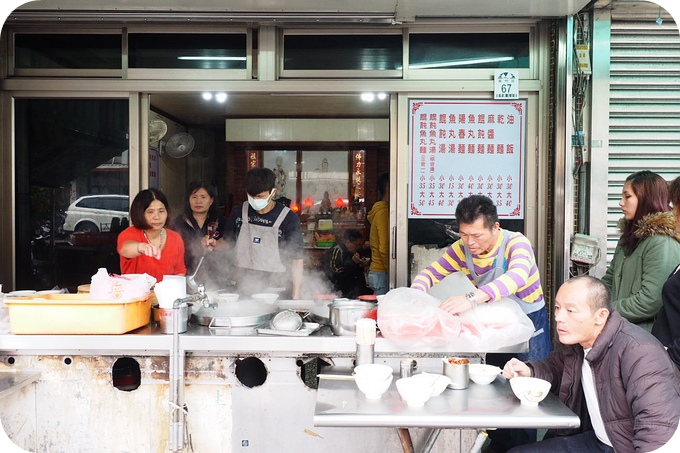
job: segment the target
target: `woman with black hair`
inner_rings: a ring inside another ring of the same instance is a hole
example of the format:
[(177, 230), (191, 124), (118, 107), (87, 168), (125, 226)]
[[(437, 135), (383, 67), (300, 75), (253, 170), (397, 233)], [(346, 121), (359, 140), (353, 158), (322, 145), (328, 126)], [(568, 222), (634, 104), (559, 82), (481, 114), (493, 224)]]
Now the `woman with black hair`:
[(140, 274), (145, 273), (154, 277), (158, 282), (162, 281), (164, 275), (186, 275), (186, 267), (184, 261), (184, 244), (180, 235), (176, 232), (166, 228), (169, 215), (169, 207), (166, 196), (159, 190), (151, 188), (139, 192), (135, 197), (130, 208), (130, 219), (133, 224), (118, 234), (117, 243), (117, 249), (120, 256), (120, 265), (122, 274)]
[(220, 240), (224, 237), (226, 217), (219, 215), (215, 202), (217, 195), (217, 191), (211, 183), (203, 180), (195, 180), (188, 185), (184, 212), (173, 221), (172, 228), (181, 235), (185, 245), (185, 263), (189, 274), (193, 274), (201, 256), (217, 247), (221, 247), (225, 242)]

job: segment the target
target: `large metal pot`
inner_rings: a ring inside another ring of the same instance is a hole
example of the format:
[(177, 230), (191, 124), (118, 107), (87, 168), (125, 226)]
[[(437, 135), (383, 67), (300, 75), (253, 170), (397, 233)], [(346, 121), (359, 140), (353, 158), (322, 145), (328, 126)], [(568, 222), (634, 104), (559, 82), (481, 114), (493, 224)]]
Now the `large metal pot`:
[(245, 300), (234, 303), (220, 305), (216, 308), (201, 307), (195, 315), (198, 324), (206, 326), (217, 327), (235, 327), (256, 326), (268, 322), (279, 310), (277, 306), (260, 302), (249, 300)]
[(363, 318), (369, 318), (376, 319), (377, 315), (377, 306), (375, 303), (350, 300), (344, 300), (342, 301), (335, 301), (329, 304), (330, 325), (333, 334), (341, 336), (346, 335), (355, 335), (356, 331), (356, 320)]

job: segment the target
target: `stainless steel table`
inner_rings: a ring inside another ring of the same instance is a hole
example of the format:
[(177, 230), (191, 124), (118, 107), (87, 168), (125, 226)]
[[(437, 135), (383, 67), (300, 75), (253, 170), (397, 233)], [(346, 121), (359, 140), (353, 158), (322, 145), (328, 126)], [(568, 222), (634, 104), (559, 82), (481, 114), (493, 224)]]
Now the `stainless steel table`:
[[(471, 381), (468, 389), (460, 390), (446, 389), (441, 395), (433, 397), (421, 408), (410, 408), (401, 398), (393, 381), (387, 392), (378, 401), (368, 400), (352, 380), (320, 378), (314, 417), (314, 426), (341, 427), (384, 427), (407, 428), (415, 427), (434, 428), (467, 428), (484, 429), (507, 428), (577, 428), (580, 424), (579, 418), (554, 395), (550, 394), (536, 407), (523, 406), (513, 393), (507, 380), (500, 375), (494, 382), (488, 385), (477, 385)], [(326, 373), (335, 375), (350, 374), (350, 370), (328, 369)]]

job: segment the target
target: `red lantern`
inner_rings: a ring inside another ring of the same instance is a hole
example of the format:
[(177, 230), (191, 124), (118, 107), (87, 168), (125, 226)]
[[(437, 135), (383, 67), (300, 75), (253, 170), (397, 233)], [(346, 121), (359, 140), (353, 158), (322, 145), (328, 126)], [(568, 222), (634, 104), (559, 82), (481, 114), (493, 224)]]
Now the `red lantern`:
[(290, 208), (293, 212), (298, 213), (300, 212), (300, 208), (297, 204), (297, 203), (292, 202)]
[(307, 197), (304, 201), (304, 206), (308, 208), (313, 206), (313, 200), (309, 197)]
[(336, 201), (336, 207), (340, 208), (344, 207), (344, 203), (343, 199), (339, 197)]

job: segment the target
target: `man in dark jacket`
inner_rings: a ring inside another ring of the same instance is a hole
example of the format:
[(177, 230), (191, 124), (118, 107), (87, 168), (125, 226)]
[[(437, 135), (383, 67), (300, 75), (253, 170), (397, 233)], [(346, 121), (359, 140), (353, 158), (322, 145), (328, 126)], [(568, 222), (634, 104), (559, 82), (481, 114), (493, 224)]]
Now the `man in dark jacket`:
[(581, 418), (581, 429), (548, 433), (542, 442), (516, 447), (510, 452), (560, 452), (564, 451), (585, 452), (652, 452), (664, 446), (664, 451), (672, 451), (680, 441), (680, 433), (677, 428), (680, 417), (680, 372), (671, 361), (663, 346), (647, 331), (627, 321), (611, 308), (609, 291), (601, 281), (589, 276), (579, 276), (564, 283), (556, 295), (555, 310), (556, 329), (561, 343), (565, 346), (555, 351), (545, 360), (525, 363), (513, 358), (504, 366), (503, 374), (507, 379), (516, 376), (532, 376), (552, 382), (552, 392)]
[(364, 244), (364, 240), (361, 231), (354, 229), (348, 229), (344, 232), (342, 241), (324, 253), (322, 260), (324, 271), (326, 275), (333, 284), (336, 290), (340, 292), (343, 297), (354, 299), (361, 295), (373, 294), (372, 290), (367, 287), (364, 273), (369, 261), (366, 257), (362, 257), (360, 252)]

